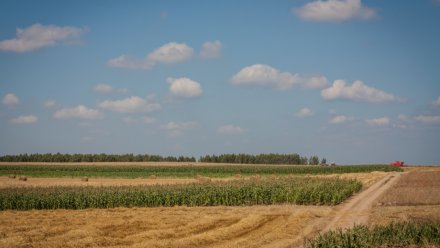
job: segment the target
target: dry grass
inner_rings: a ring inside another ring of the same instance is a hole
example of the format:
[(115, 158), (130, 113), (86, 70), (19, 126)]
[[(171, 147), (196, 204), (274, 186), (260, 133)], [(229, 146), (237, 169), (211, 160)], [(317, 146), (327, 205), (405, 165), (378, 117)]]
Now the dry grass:
[(419, 170), (413, 170), (408, 172), (403, 175), (397, 184), (378, 201), (378, 205), (388, 205), (401, 206), (405, 205), (409, 206), (414, 205), (440, 205), (440, 169), (432, 170), (427, 171)]
[(370, 225), (384, 225), (388, 224), (392, 222), (413, 221), (440, 221), (440, 205), (430, 205), (428, 206), (386, 206), (374, 207), (369, 221)]
[(103, 186), (125, 186), (132, 185), (130, 186), (145, 185), (157, 185), (155, 184), (163, 185), (187, 183), (205, 182), (209, 180), (212, 181), (220, 181), (237, 180), (233, 178), (210, 178), (202, 177), (198, 179), (194, 178), (176, 178), (172, 179), (162, 178), (143, 178), (131, 179), (109, 178), (89, 178), (85, 177), (80, 179), (76, 178), (27, 178), (27, 181), (23, 181), (15, 179), (12, 179), (6, 176), (0, 176), (0, 188), (21, 187), (42, 187), (65, 186), (94, 186), (98, 187)]
[(330, 207), (308, 207), (285, 205), (276, 206), (230, 207), (203, 207), (193, 208), (185, 207), (163, 208), (131, 208), (76, 210), (28, 211), (6, 211), (0, 212), (0, 247), (96, 247), (100, 246), (149, 247), (282, 247), (291, 246), (296, 247), (302, 243), (303, 239), (302, 235), (317, 218), (327, 216), (331, 211)]

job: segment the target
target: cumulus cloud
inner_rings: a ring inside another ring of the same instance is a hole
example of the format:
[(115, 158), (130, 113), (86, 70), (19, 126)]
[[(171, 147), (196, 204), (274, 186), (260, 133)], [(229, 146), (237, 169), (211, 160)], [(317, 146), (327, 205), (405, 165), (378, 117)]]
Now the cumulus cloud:
[(28, 115), (26, 116), (20, 116), (9, 120), (11, 123), (16, 124), (30, 124), (35, 123), (39, 120), (38, 119), (36, 116), (32, 115)]
[(2, 101), (4, 105), (10, 106), (17, 105), (19, 102), (19, 98), (14, 94), (10, 93), (6, 95), (5, 95)]
[(231, 125), (225, 125), (220, 127), (219, 127), (217, 131), (220, 134), (241, 134), (246, 132), (247, 130), (239, 126)]
[(343, 115), (337, 115), (339, 116), (334, 116), (330, 121), (331, 124), (341, 124), (346, 122), (349, 121), (354, 120), (352, 119), (354, 118)]
[(416, 116), (415, 119), (417, 121), (425, 123), (440, 123), (440, 115), (418, 115), (420, 116)]
[(200, 53), (200, 57), (204, 59), (208, 59), (219, 58), (221, 55), (222, 43), (218, 40), (211, 42), (210, 41), (206, 42), (202, 45), (202, 49)]
[(125, 93), (129, 91), (125, 88), (114, 88), (113, 86), (106, 84), (99, 84), (95, 86), (94, 90), (99, 93), (115, 93), (113, 92), (120, 93)]
[(301, 118), (313, 116), (314, 114), (314, 113), (310, 108), (304, 107), (306, 108), (303, 108), (299, 111), (296, 113), (296, 116)]
[(440, 106), (440, 95), (437, 99), (432, 102), (432, 105), (435, 106)]
[(180, 43), (172, 42), (167, 44), (166, 44), (155, 50), (151, 53), (148, 55), (147, 60), (148, 60), (154, 63), (163, 63), (168, 64), (175, 63), (179, 63), (189, 59), (192, 57), (194, 52), (192, 48), (187, 45), (183, 43)]
[(320, 88), (325, 87), (327, 83), (327, 79), (323, 76), (304, 76), (297, 74), (292, 74), (288, 72), (282, 72), (268, 65), (262, 64), (255, 64), (242, 69), (235, 75), (231, 78), (230, 82), (235, 85), (253, 85), (268, 86), (272, 87), (276, 89), (283, 90), (289, 89), (296, 85), (301, 86), (305, 88)]
[(161, 109), (161, 105), (153, 99), (144, 99), (140, 97), (136, 96), (132, 96), (122, 100), (107, 100), (99, 103), (99, 107), (105, 109), (110, 110), (116, 112), (126, 113), (143, 112), (152, 112), (157, 111)]
[(328, 22), (341, 22), (350, 20), (355, 19), (367, 20), (375, 18), (377, 15), (376, 10), (369, 7), (363, 6), (361, 0), (317, 0), (306, 4), (302, 7), (293, 9), (292, 12), (302, 19), (307, 21)]
[(161, 63), (165, 64), (180, 63), (189, 59), (192, 57), (194, 52), (193, 49), (184, 43), (170, 42), (156, 49), (148, 55), (144, 59), (140, 59), (134, 58), (124, 54), (118, 57), (109, 60), (107, 63), (108, 66), (113, 67), (131, 69), (150, 69), (157, 64)]
[(382, 118), (378, 118), (370, 119), (366, 120), (366, 123), (371, 126), (388, 126), (390, 123), (390, 119), (387, 117), (380, 117)]
[(184, 77), (182, 78), (168, 78), (166, 83), (170, 84), (169, 90), (174, 97), (189, 98), (197, 97), (201, 95), (203, 91), (202, 90), (200, 83), (197, 82), (191, 79)]
[(52, 108), (56, 106), (56, 101), (52, 100), (49, 100), (44, 103), (44, 107), (48, 108)]
[(0, 41), (0, 51), (25, 52), (36, 50), (46, 47), (55, 45), (61, 42), (68, 43), (72, 43), (77, 42), (80, 37), (85, 31), (84, 29), (76, 27), (68, 26), (61, 27), (53, 25), (42, 25), (37, 23), (23, 29), (17, 27), (16, 33), (16, 37), (12, 39)]
[(323, 99), (328, 100), (332, 100), (341, 99), (359, 101), (363, 101), (375, 103), (388, 102), (398, 101), (402, 101), (402, 99), (393, 95), (369, 86), (365, 85), (362, 81), (358, 80), (351, 85), (347, 85), (344, 80), (335, 80), (332, 86), (328, 88), (321, 91), (321, 95)]
[(84, 105), (80, 105), (75, 107), (69, 108), (64, 108), (57, 111), (53, 114), (53, 117), (57, 119), (68, 119), (72, 118), (87, 119), (99, 119), (103, 118), (103, 113), (95, 109), (88, 108)]

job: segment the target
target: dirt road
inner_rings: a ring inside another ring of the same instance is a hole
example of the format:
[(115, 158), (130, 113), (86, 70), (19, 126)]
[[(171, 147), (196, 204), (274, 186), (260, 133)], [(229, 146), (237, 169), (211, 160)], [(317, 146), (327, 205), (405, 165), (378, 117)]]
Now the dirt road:
[(370, 216), (373, 205), (378, 198), (397, 182), (400, 177), (401, 177), (402, 173), (391, 173), (365, 190), (356, 195), (350, 199), (346, 202), (335, 208), (336, 213), (333, 218), (323, 231), (327, 231), (332, 229), (341, 228), (349, 228), (356, 224), (361, 224), (366, 225)]

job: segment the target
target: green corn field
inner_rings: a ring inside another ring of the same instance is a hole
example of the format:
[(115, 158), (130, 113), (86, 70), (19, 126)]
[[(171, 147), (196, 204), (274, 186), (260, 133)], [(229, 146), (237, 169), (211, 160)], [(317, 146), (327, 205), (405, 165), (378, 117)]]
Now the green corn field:
[(159, 177), (184, 178), (192, 177), (199, 175), (210, 177), (230, 177), (239, 174), (247, 176), (254, 175), (307, 175), (345, 173), (359, 173), (377, 171), (402, 171), (401, 168), (384, 165), (343, 166), (326, 167), (320, 166), (277, 166), (273, 165), (231, 166), (106, 166), (68, 165), (0, 165), (0, 175), (25, 175), (35, 177), (101, 177), (124, 178), (146, 178), (153, 175)]
[(402, 223), (394, 223), (384, 226), (378, 226), (370, 229), (365, 226), (356, 226), (350, 229), (331, 231), (320, 235), (314, 239), (305, 242), (305, 248), (331, 247), (350, 248), (359, 247), (363, 247), (367, 248), (372, 247), (440, 247), (440, 222), (404, 222)]
[(271, 178), (248, 180), (235, 180), (227, 182), (214, 182), (172, 185), (137, 186), (85, 187), (13, 188), (0, 189), (0, 210), (60, 209), (110, 208), (119, 207), (161, 207), (184, 206), (217, 206), (264, 205), (288, 203), (310, 205), (334, 205), (340, 203), (362, 188), (362, 184), (354, 180), (328, 179), (303, 177), (286, 177), (277, 179)]

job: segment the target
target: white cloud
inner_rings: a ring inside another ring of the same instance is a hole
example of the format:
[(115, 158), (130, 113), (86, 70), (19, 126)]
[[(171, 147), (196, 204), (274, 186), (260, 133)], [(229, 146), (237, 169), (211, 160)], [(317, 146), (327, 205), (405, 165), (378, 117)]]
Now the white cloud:
[(362, 81), (358, 80), (354, 82), (351, 86), (346, 84), (345, 80), (335, 80), (332, 86), (328, 88), (321, 91), (321, 95), (323, 99), (327, 100), (346, 99), (346, 100), (363, 101), (377, 103), (383, 102), (402, 101), (402, 99), (393, 95), (369, 86), (365, 85)]
[(206, 42), (202, 45), (202, 49), (200, 53), (200, 57), (204, 59), (218, 58), (222, 56), (221, 55), (222, 43), (218, 40), (217, 40), (213, 42)]
[(17, 124), (30, 124), (35, 123), (39, 120), (38, 119), (36, 116), (32, 115), (28, 115), (26, 116), (21, 116), (8, 120), (12, 123)]
[(170, 84), (170, 85), (169, 89), (173, 96), (185, 98), (190, 98), (197, 97), (201, 95), (203, 91), (202, 90), (200, 83), (185, 77), (181, 78), (168, 78), (166, 83)]
[(416, 116), (415, 119), (417, 121), (425, 123), (440, 123), (440, 115), (418, 115), (420, 116)]
[(370, 119), (366, 120), (366, 123), (371, 126), (388, 126), (390, 123), (390, 119), (387, 117), (380, 117), (382, 118), (378, 118)]
[(352, 117), (348, 117), (344, 115), (339, 115), (334, 117), (330, 120), (331, 125), (332, 124), (339, 124), (349, 121), (353, 120), (353, 118)]
[(52, 100), (49, 100), (44, 103), (44, 107), (48, 108), (52, 108), (56, 106), (56, 101)]
[(317, 0), (306, 4), (300, 8), (294, 9), (291, 11), (302, 19), (307, 21), (330, 22), (340, 22), (347, 21), (353, 19), (357, 19), (366, 20), (375, 18), (377, 15), (376, 10), (362, 5), (361, 0)]
[(164, 45), (150, 53), (147, 58), (150, 61), (154, 63), (163, 63), (168, 64), (175, 63), (179, 63), (189, 59), (193, 56), (193, 49), (187, 45), (183, 43), (170, 42), (170, 43)]
[(127, 113), (142, 112), (150, 112), (157, 111), (161, 109), (161, 105), (152, 99), (144, 99), (137, 96), (133, 96), (122, 100), (114, 100), (116, 101), (107, 100), (99, 103), (99, 107), (109, 110), (117, 112)]
[(10, 93), (6, 95), (5, 96), (2, 101), (4, 105), (10, 106), (17, 105), (19, 102), (19, 98), (14, 94)]
[(231, 125), (225, 125), (220, 127), (219, 127), (217, 131), (220, 134), (241, 134), (246, 132), (247, 130), (239, 126)]
[(285, 90), (297, 85), (301, 86), (305, 88), (320, 88), (325, 87), (327, 83), (327, 79), (323, 76), (304, 76), (297, 74), (292, 74), (288, 72), (282, 72), (268, 65), (262, 64), (254, 64), (256, 65), (249, 66), (242, 69), (235, 75), (234, 75), (230, 81), (232, 84), (239, 85), (251, 85), (270, 86), (276, 89)]
[(314, 113), (310, 108), (304, 107), (306, 108), (303, 108), (299, 111), (296, 113), (296, 116), (301, 118), (305, 117), (309, 117), (314, 115)]
[(87, 119), (100, 119), (104, 116), (103, 115), (100, 111), (94, 109), (88, 108), (84, 105), (80, 105), (72, 108), (64, 108), (57, 111), (53, 114), (53, 117), (57, 119), (68, 119), (72, 118)]
[(106, 84), (97, 84), (94, 89), (96, 92), (103, 93), (110, 93), (114, 92), (121, 93), (125, 93), (129, 91), (125, 88), (121, 88), (117, 89), (110, 85)]
[(45, 47), (52, 46), (60, 42), (71, 43), (77, 42), (79, 38), (85, 31), (84, 29), (76, 27), (68, 26), (61, 27), (53, 25), (48, 25), (35, 24), (23, 29), (17, 28), (16, 33), (16, 38), (0, 41), (0, 51), (25, 52), (36, 50)]
[(437, 99), (432, 102), (432, 105), (435, 106), (440, 106), (440, 95)]
[(116, 58), (110, 59), (106, 64), (111, 67), (131, 69), (150, 69), (159, 63), (168, 64), (176, 63), (180, 63), (191, 58), (194, 52), (192, 48), (187, 45), (183, 43), (170, 42), (156, 49), (152, 52), (144, 59), (140, 59), (134, 58), (124, 54)]

